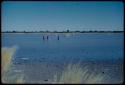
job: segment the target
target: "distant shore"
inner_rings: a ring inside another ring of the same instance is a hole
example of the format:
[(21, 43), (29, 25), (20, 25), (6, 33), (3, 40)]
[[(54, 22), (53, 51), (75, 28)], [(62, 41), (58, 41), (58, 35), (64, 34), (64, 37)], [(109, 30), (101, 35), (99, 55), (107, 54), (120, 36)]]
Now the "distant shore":
[(3, 33), (124, 33), (124, 31), (77, 31), (65, 32), (43, 32), (45, 31), (41, 32), (35, 32), (37, 31), (33, 32), (29, 32), (23, 31), (25, 32), (20, 31), (22, 32), (12, 31), (8, 31), (6, 32), (0, 32)]

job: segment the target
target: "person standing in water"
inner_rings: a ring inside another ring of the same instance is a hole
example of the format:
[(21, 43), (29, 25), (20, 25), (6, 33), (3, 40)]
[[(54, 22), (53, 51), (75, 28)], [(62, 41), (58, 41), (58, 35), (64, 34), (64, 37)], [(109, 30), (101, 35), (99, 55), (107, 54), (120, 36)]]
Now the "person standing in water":
[(59, 34), (58, 36), (58, 41), (59, 39)]
[(49, 37), (47, 35), (47, 41)]
[(43, 39), (44, 41), (44, 37), (43, 35)]

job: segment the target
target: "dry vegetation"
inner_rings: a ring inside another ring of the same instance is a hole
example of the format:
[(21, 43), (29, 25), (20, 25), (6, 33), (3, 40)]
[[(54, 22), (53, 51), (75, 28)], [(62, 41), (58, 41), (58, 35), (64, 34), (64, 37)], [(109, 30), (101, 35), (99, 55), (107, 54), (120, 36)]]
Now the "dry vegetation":
[(54, 75), (54, 82), (52, 83), (60, 83), (65, 84), (63, 83), (70, 84), (78, 84), (82, 83), (87, 84), (91, 84), (104, 83), (103, 79), (104, 81), (104, 76), (103, 76), (100, 74), (95, 74), (94, 72), (90, 73), (89, 72), (89, 68), (86, 66), (83, 68), (80, 67), (80, 64), (72, 64), (70, 63), (64, 70), (59, 78), (58, 75)]
[(16, 53), (17, 47), (18, 46), (12, 46), (14, 47), (6, 48), (7, 47), (2, 48), (2, 59), (1, 63), (2, 61), (1, 70), (2, 74), (1, 72), (2, 76), (1, 74), (2, 78), (2, 82), (5, 83), (24, 83), (24, 79), (23, 81), (24, 76), (21, 74), (22, 75), (18, 74), (20, 75), (17, 74), (10, 76), (7, 74), (11, 72), (12, 59), (14, 55), (15, 51)]

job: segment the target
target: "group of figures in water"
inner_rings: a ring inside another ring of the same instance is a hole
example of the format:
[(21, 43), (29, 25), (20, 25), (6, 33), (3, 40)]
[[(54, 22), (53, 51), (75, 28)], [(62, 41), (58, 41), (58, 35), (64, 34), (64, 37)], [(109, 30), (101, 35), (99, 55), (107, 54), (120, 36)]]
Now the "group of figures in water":
[[(49, 38), (48, 34), (45, 38), (45, 36), (43, 36), (43, 40), (46, 40), (44, 39), (48, 40)], [(59, 40), (59, 34), (57, 37), (57, 40)]]

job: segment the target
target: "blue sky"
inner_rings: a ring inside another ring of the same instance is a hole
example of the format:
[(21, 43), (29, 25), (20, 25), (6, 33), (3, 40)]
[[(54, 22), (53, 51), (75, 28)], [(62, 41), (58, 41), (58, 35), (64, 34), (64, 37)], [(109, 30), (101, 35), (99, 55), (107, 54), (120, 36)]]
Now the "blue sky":
[(5, 1), (3, 2), (2, 3), (2, 31), (13, 30), (21, 31), (25, 30), (28, 31), (37, 31), (41, 30), (44, 31), (48, 30), (53, 31), (58, 30), (56, 31), (61, 31), (69, 29), (70, 30), (105, 30), (103, 31), (110, 30), (123, 30), (124, 16), (124, 6), (123, 2), (105, 2), (96, 2), (98, 1), (92, 2), (82, 1), (76, 2), (72, 1), (68, 2), (69, 1), (64, 2), (58, 1), (60, 2), (54, 1), (53, 2), (47, 1), (49, 2), (41, 1), (42, 2), (36, 1), (37, 2), (33, 1)]

